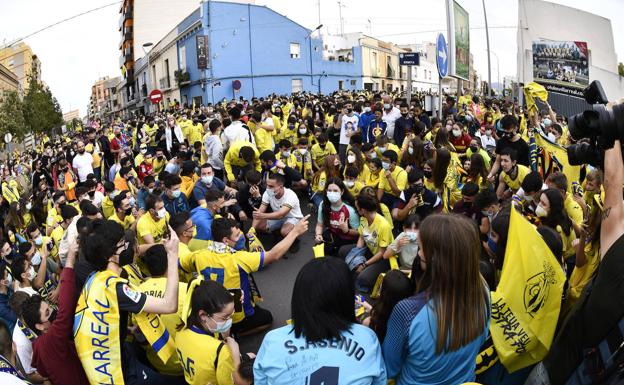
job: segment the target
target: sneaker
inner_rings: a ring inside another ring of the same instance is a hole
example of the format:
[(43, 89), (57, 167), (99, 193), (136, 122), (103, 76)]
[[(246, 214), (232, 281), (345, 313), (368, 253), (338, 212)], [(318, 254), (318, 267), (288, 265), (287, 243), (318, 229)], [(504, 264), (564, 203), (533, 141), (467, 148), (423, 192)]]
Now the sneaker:
[(294, 254), (298, 252), (300, 248), (300, 240), (298, 239), (296, 239), (293, 243), (289, 249), (289, 253)]

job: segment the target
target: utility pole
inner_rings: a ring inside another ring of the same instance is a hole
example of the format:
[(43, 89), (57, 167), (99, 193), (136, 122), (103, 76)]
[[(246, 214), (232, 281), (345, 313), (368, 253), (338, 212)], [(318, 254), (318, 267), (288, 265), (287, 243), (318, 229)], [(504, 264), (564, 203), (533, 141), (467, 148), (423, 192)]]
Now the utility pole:
[(317, 0), (318, 16), (318, 24), (321, 25), (321, 0)]
[(344, 23), (342, 15), (342, 9), (344, 6), (341, 1), (337, 1), (339, 8), (340, 29), (340, 35), (343, 36), (344, 36)]
[(483, 9), (485, 24), (486, 40), (487, 48), (488, 70), (488, 88), (490, 92), (490, 97), (493, 93), (492, 91), (491, 74), (491, 66), (490, 47), (489, 32), (487, 18), (486, 8), (485, 4), (485, 0), (482, 0)]

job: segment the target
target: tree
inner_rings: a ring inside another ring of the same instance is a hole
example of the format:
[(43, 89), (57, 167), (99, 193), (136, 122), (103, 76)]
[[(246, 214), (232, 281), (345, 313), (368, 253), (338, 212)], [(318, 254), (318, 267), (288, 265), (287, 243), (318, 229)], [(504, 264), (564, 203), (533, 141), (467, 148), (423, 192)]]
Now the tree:
[(23, 106), (24, 118), (29, 131), (37, 133), (45, 132), (49, 132), (54, 128), (63, 124), (62, 112), (59, 103), (48, 88), (37, 81), (37, 70), (34, 66), (32, 73), (29, 77), (29, 88), (23, 100)]
[(0, 100), (0, 134), (10, 133), (18, 139), (23, 139), (28, 130), (23, 113), (23, 104), (17, 92), (15, 91), (6, 91)]
[(618, 65), (618, 72), (620, 76), (624, 76), (624, 63), (620, 62)]

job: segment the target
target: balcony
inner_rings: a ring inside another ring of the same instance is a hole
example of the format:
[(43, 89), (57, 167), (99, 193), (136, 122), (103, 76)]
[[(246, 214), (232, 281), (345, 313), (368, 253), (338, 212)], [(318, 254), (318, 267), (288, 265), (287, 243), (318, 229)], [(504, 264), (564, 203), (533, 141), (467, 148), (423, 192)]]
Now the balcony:
[(160, 89), (162, 90), (165, 90), (171, 88), (171, 84), (170, 77), (165, 77), (160, 79), (159, 80)]
[(125, 21), (133, 18), (133, 7), (134, 6), (130, 5), (123, 11), (122, 10), (119, 20), (119, 30), (121, 30), (123, 26)]
[(128, 41), (133, 39), (133, 28), (131, 27), (124, 27), (121, 35), (121, 39), (119, 44), (120, 46), (120, 50), (124, 42)]
[(176, 70), (174, 73), (175, 78), (178, 85), (180, 87), (190, 84), (190, 75), (187, 71), (181, 70)]

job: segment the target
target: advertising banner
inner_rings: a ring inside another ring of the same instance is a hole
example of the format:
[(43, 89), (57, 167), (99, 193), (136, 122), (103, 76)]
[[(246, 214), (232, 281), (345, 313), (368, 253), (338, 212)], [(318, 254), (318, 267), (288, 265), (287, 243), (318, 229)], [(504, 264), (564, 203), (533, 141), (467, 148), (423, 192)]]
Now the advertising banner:
[(543, 85), (550, 92), (552, 92), (582, 97), (582, 89), (589, 85), (588, 46), (586, 42), (542, 40), (532, 42), (533, 64), (533, 75), (534, 81)]
[(455, 63), (453, 75), (464, 80), (469, 80), (470, 56), (469, 16), (468, 12), (455, 1), (453, 1), (454, 50), (453, 51), (455, 56)]

